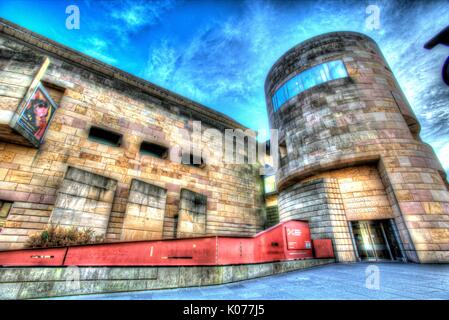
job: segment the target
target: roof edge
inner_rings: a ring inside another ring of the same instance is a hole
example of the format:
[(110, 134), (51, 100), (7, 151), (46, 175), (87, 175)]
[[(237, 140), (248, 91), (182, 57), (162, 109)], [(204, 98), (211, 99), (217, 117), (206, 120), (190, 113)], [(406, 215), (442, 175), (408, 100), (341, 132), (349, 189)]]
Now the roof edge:
[(373, 43), (377, 45), (376, 41), (369, 36), (363, 33), (355, 31), (346, 31), (342, 30), (344, 31), (334, 31), (321, 34), (319, 34), (310, 38), (306, 39), (295, 45), (290, 48), (286, 51), (277, 59), (276, 60), (270, 68), (266, 75), (264, 83), (264, 89), (266, 92), (266, 87), (268, 79), (271, 73), (276, 66), (281, 62), (283, 58), (297, 48), (305, 45), (311, 42), (318, 40), (318, 39), (340, 34), (351, 34), (357, 36), (361, 36), (373, 42)]
[(206, 118), (213, 122), (219, 123), (226, 128), (230, 128), (249, 129), (240, 123), (228, 116), (183, 96), (145, 80), (132, 74), (94, 58), (53, 40), (32, 31), (1, 17), (0, 18), (0, 32), (37, 48), (42, 51), (47, 52), (82, 68), (99, 73), (105, 76), (119, 80), (159, 98), (165, 99), (189, 109), (195, 115), (200, 118)]

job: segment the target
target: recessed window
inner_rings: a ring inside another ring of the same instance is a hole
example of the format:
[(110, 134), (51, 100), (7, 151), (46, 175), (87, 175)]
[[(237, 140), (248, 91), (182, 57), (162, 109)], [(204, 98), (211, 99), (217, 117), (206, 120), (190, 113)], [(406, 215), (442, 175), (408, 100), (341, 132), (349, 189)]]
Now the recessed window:
[(143, 155), (148, 155), (150, 156), (159, 158), (164, 159), (168, 157), (168, 148), (164, 146), (153, 143), (143, 141), (140, 147), (140, 153)]
[(206, 164), (205, 163), (204, 159), (200, 156), (194, 157), (194, 154), (190, 153), (191, 154), (183, 154), (182, 157), (182, 163), (188, 165), (200, 168), (204, 168)]
[(0, 200), (0, 230), (4, 225), (7, 218), (12, 207), (13, 202), (6, 201)]
[(300, 93), (313, 87), (332, 80), (348, 77), (348, 73), (342, 60), (337, 60), (324, 63), (313, 67), (298, 74), (286, 82), (276, 91), (272, 97), (272, 104), (275, 112), (276, 111), (289, 100)]
[(90, 128), (89, 133), (89, 139), (93, 141), (111, 146), (118, 147), (121, 145), (122, 135), (108, 130), (93, 126), (93, 127)]
[(286, 142), (284, 141), (279, 144), (279, 151), (280, 157), (281, 159), (286, 157), (287, 155), (287, 149)]

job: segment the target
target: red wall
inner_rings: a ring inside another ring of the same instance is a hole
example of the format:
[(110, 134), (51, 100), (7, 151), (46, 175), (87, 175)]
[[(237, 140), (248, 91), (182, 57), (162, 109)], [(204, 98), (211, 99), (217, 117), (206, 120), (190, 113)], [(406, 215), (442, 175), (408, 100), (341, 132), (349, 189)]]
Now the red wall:
[(0, 252), (0, 265), (7, 266), (107, 266), (163, 266), (224, 265), (235, 264), (256, 263), (287, 260), (313, 258), (309, 227), (307, 222), (293, 220), (281, 223), (258, 234), (253, 237), (244, 238), (226, 237), (209, 237), (185, 239), (133, 242), (79, 246), (64, 248), (19, 250)]

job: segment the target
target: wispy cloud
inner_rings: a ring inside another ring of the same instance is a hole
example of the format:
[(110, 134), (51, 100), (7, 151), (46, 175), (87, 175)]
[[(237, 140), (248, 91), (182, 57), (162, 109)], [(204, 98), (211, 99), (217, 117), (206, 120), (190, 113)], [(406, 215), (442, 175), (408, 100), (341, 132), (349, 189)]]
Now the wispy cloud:
[(111, 64), (116, 64), (117, 60), (109, 55), (109, 44), (103, 39), (96, 37), (89, 37), (82, 40), (81, 49), (84, 53), (100, 60), (106, 63)]
[(147, 65), (143, 77), (228, 114), (254, 129), (267, 127), (266, 106), (263, 86), (269, 67), (289, 48), (313, 36), (327, 32), (343, 30), (366, 32), (377, 41), (423, 126), (422, 137), (434, 147), (448, 170), (449, 166), (449, 125), (449, 111), (447, 107), (448, 91), (439, 78), (439, 69), (448, 52), (444, 48), (429, 52), (422, 48), (423, 44), (448, 22), (443, 18), (449, 16), (449, 9), (443, 1), (430, 4), (418, 2), (412, 7), (388, 1), (377, 1), (381, 11), (381, 30), (369, 31), (365, 27), (366, 3), (352, 1), (336, 5), (334, 1), (326, 2), (276, 3), (263, 1), (247, 2), (241, 12), (207, 24), (192, 30), (193, 36), (187, 41), (180, 43), (166, 37), (150, 49)]
[(133, 1), (127, 0), (122, 2), (117, 6), (113, 6), (111, 9), (111, 16), (116, 19), (120, 20), (125, 23), (125, 28), (135, 30), (143, 26), (159, 23), (161, 15), (166, 11), (174, 7), (174, 0), (145, 1)]
[[(257, 130), (267, 128), (267, 121), (264, 91), (264, 83), (267, 72), (276, 59), (292, 46), (304, 40), (310, 36), (322, 33), (324, 28), (330, 31), (354, 20), (348, 15), (349, 9), (341, 19), (329, 19), (327, 16), (329, 12), (310, 9), (295, 13), (288, 10), (281, 10), (272, 3), (264, 1), (247, 1), (240, 14), (232, 15), (221, 20), (212, 21), (195, 30), (191, 39), (181, 45), (169, 39), (164, 39), (150, 49), (148, 63), (143, 76), (152, 81), (214, 108), (231, 115), (241, 122)], [(361, 12), (359, 25), (363, 25), (364, 17)], [(336, 16), (344, 11), (337, 9)], [(309, 10), (316, 13), (311, 15)]]
[(176, 0), (156, 0), (152, 1), (138, 0), (124, 0), (122, 1), (106, 1), (102, 3), (109, 16), (113, 18), (110, 27), (113, 31), (121, 40), (122, 44), (127, 44), (129, 40), (130, 35), (137, 32), (143, 28), (160, 23), (164, 13), (175, 7)]

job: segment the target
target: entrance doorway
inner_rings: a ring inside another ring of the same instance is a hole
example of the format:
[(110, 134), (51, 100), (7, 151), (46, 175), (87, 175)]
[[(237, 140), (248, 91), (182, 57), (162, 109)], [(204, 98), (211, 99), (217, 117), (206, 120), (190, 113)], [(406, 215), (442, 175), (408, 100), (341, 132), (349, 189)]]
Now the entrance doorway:
[(395, 234), (394, 223), (392, 220), (373, 220), (371, 221), (351, 221), (352, 232), (355, 245), (357, 249), (358, 255), (361, 260), (375, 261), (388, 260), (402, 260), (403, 258), (402, 252)]

